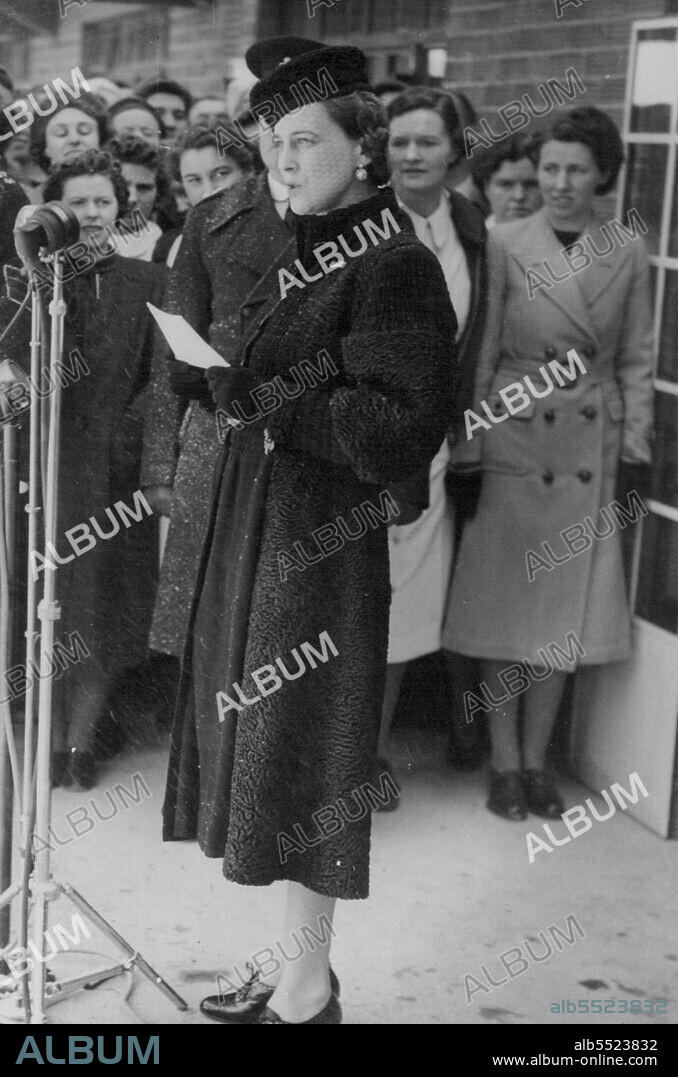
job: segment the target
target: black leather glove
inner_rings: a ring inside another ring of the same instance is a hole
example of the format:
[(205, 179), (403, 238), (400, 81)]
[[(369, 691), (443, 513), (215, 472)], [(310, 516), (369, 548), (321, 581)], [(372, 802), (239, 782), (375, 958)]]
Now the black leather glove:
[(482, 479), (482, 470), (479, 466), (462, 470), (448, 470), (446, 477), (446, 490), (453, 503), (458, 517), (463, 520), (471, 519), (475, 516), (481, 489)]
[(168, 362), (169, 368), (169, 381), (170, 387), (174, 393), (185, 398), (198, 400), (212, 408), (212, 399), (203, 370), (170, 358)]
[(652, 468), (650, 464), (640, 463), (632, 463), (620, 460), (618, 467), (615, 498), (619, 503), (627, 503), (630, 493), (635, 491), (644, 503), (651, 496), (652, 482)]
[(415, 522), (423, 513), (426, 507), (419, 504), (406, 502), (401, 500), (397, 500), (399, 513), (389, 524), (389, 526), (404, 526)]
[(412, 523), (418, 519), (429, 506), (430, 481), (429, 483), (430, 466), (427, 465), (408, 479), (388, 484), (388, 493), (398, 506), (399, 513), (389, 526), (402, 526)]
[(241, 423), (255, 422), (265, 416), (256, 400), (251, 395), (252, 391), (264, 382), (263, 378), (246, 367), (238, 366), (225, 367), (215, 366), (207, 370), (207, 381), (217, 408), (224, 411), (229, 417), (233, 417)]

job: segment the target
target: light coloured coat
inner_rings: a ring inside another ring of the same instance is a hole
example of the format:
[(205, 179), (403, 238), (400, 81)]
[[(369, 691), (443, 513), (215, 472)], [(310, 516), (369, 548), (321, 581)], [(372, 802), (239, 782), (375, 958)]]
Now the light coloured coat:
[[(477, 369), (474, 411), (487, 420), (480, 403), (485, 399), (496, 418), (508, 412), (499, 390), (528, 376), (539, 393), (549, 384), (538, 370), (555, 360), (568, 369), (567, 353), (574, 348), (587, 371), (566, 387), (555, 386), (548, 395), (531, 401), (522, 411), (457, 444), (453, 462), (458, 466), (480, 459), (483, 469), (483, 484), (476, 517), (466, 525), (450, 596), (443, 638), (445, 648), (481, 658), (540, 661), (539, 651), (552, 643), (562, 645), (573, 631), (586, 651), (583, 664), (625, 659), (630, 649), (630, 625), (618, 530), (569, 558), (560, 532), (589, 518), (601, 533), (606, 529), (599, 510), (613, 501), (619, 458), (637, 464), (651, 461), (653, 347), (648, 255), (641, 237), (625, 240), (578, 272), (568, 274), (559, 241), (542, 210), (527, 220), (495, 227), (489, 237), (490, 295), (487, 325)], [(544, 558), (544, 541), (563, 562), (554, 568), (538, 569), (529, 581), (526, 556), (529, 549)], [(532, 275), (529, 297), (527, 271), (534, 268), (547, 280), (543, 258), (562, 280), (546, 288)], [(592, 220), (584, 231), (602, 252), (607, 246), (598, 221)]]

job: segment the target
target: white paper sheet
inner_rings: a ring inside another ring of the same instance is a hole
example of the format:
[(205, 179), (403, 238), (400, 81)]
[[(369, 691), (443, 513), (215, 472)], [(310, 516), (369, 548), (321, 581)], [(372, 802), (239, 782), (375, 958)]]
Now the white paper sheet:
[(204, 341), (182, 316), (170, 314), (156, 307), (150, 303), (146, 304), (177, 359), (192, 366), (207, 369), (215, 365), (226, 367), (231, 366), (211, 346)]

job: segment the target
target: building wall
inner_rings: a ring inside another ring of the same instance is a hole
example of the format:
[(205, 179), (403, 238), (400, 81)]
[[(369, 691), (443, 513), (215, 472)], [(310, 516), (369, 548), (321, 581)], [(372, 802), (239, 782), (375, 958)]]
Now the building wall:
[[(212, 5), (194, 9), (100, 2), (69, 8), (67, 17), (60, 20), (56, 34), (29, 39), (26, 72), (16, 73), (28, 84), (46, 82), (84, 62), (81, 44), (84, 26), (113, 18), (123, 20), (145, 12), (148, 53), (142, 60), (121, 57), (110, 74), (132, 81), (161, 71), (184, 81), (196, 92), (218, 88), (223, 77), (230, 78), (244, 71), (243, 52), (256, 37), (289, 32), (333, 43), (353, 43), (365, 49), (370, 59), (374, 79), (387, 76), (390, 56), (400, 70), (414, 70), (416, 44), (428, 48), (444, 46), (448, 51), (447, 82), (466, 91), (479, 113), (486, 114), (551, 78), (560, 78), (573, 65), (587, 89), (587, 100), (603, 106), (620, 121), (624, 102), (630, 28), (633, 19), (661, 16), (674, 9), (674, 0), (583, 0), (580, 8), (568, 5), (557, 19), (555, 0), (336, 0), (332, 6), (315, 7), (310, 19), (307, 0), (212, 0)], [(165, 51), (157, 42), (163, 40), (159, 20), (167, 20)]]
[[(88, 3), (83, 8), (69, 7), (65, 18), (58, 21), (56, 34), (30, 37), (21, 51), (27, 53), (26, 61), (13, 71), (10, 56), (4, 57), (17, 82), (26, 87), (47, 82), (66, 74), (80, 64), (85, 74), (92, 73), (83, 48), (83, 38), (88, 26), (143, 18), (143, 26), (138, 35), (143, 41), (136, 41), (136, 56), (120, 56), (115, 64), (106, 71), (108, 75), (134, 82), (161, 72), (186, 82), (195, 93), (220, 89), (224, 77), (231, 78), (244, 70), (243, 53), (256, 36), (257, 0), (212, 0), (211, 5), (196, 9), (107, 2)], [(97, 64), (97, 74), (104, 73)]]
[(631, 22), (635, 19), (662, 16), (665, 11), (664, 0), (588, 0), (579, 8), (569, 6), (563, 9), (561, 18), (557, 20), (554, 0), (466, 0), (450, 5), (448, 77), (456, 84), (465, 87), (479, 111), (512, 100), (547, 79), (561, 76), (568, 67), (574, 67), (587, 89), (587, 103), (594, 103), (608, 110), (616, 120), (621, 121), (625, 96)]
[(168, 74), (186, 82), (193, 92), (199, 93), (219, 88), (222, 79), (235, 77), (247, 70), (242, 56), (256, 36), (257, 0), (213, 0), (212, 9), (201, 12), (174, 8), (171, 20), (170, 58), (165, 67)]
[[(465, 91), (480, 114), (489, 112), (548, 79), (561, 77), (567, 68), (573, 66), (587, 88), (587, 100), (607, 109), (619, 122), (623, 113), (631, 23), (634, 19), (660, 17), (674, 9), (671, 0), (582, 0), (581, 8), (568, 5), (557, 19), (555, 0), (448, 0), (442, 23), (435, 16), (442, 7), (428, 0), (429, 26), (423, 29), (415, 24), (422, 18), (410, 19), (409, 25), (401, 17), (395, 30), (368, 32), (370, 5), (359, 1), (365, 13), (361, 23), (356, 0), (337, 0), (334, 9), (316, 9), (313, 21), (306, 16), (306, 34), (315, 35), (322, 28), (321, 38), (332, 43), (351, 43), (363, 48), (372, 59), (372, 74), (375, 79), (386, 77), (388, 56), (400, 54), (403, 71), (414, 68), (415, 43), (430, 48), (442, 46), (448, 48), (447, 83)], [(301, 32), (303, 0), (285, 0), (289, 7), (289, 23)], [(407, 11), (406, 0), (391, 0), (402, 12)]]

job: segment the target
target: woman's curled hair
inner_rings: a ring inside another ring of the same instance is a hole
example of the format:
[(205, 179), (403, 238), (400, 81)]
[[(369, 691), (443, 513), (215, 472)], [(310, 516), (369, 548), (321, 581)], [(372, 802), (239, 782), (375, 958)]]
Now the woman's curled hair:
[(134, 136), (126, 135), (124, 136), (115, 136), (103, 147), (106, 153), (117, 160), (122, 164), (127, 163), (138, 165), (154, 172), (158, 171), (160, 155), (157, 148)]
[(103, 145), (106, 140), (107, 131), (106, 122), (106, 115), (95, 95), (91, 94), (65, 103), (60, 103), (58, 107), (46, 116), (35, 115), (31, 131), (30, 151), (33, 159), (45, 172), (49, 170), (51, 162), (46, 153), (46, 140), (47, 128), (51, 120), (61, 112), (67, 109), (71, 109), (81, 112), (94, 122), (97, 127), (99, 146)]
[(363, 151), (371, 159), (366, 168), (368, 176), (377, 186), (387, 184), (389, 177), (389, 169), (387, 161), (388, 123), (386, 112), (380, 101), (373, 93), (366, 91), (356, 91), (347, 95), (327, 100), (323, 104), (330, 117), (351, 140), (360, 140)]
[(585, 145), (590, 151), (600, 171), (606, 178), (596, 189), (596, 195), (605, 195), (614, 189), (624, 158), (624, 146), (617, 126), (609, 115), (594, 106), (587, 106), (574, 109), (555, 119), (536, 135), (529, 150), (529, 156), (537, 168), (542, 148), (547, 141), (576, 142)]
[(107, 177), (111, 182), (118, 205), (118, 217), (124, 217), (128, 208), (128, 188), (119, 162), (103, 150), (90, 149), (50, 168), (43, 192), (43, 202), (62, 200), (65, 182), (76, 177), (101, 175)]
[[(181, 179), (180, 170), (180, 164), (183, 154), (188, 151), (209, 148), (215, 149), (220, 158), (228, 158), (245, 173), (253, 173), (254, 165), (254, 156), (251, 148), (245, 145), (238, 145), (238, 132), (229, 124), (211, 128), (203, 124), (198, 124), (190, 127), (180, 138), (177, 144), (169, 154), (169, 164), (173, 174), (177, 179)], [(227, 148), (221, 149), (220, 134), (224, 136), (233, 136), (234, 145), (228, 144)]]
[[(387, 111), (389, 121), (413, 111), (426, 110), (436, 113), (441, 119), (452, 149), (457, 159), (464, 154), (464, 139), (462, 126), (453, 97), (450, 93), (436, 87), (427, 87), (413, 86), (402, 92), (389, 103)], [(475, 115), (469, 101), (464, 97), (470, 115)], [(461, 101), (462, 95), (457, 95)]]

